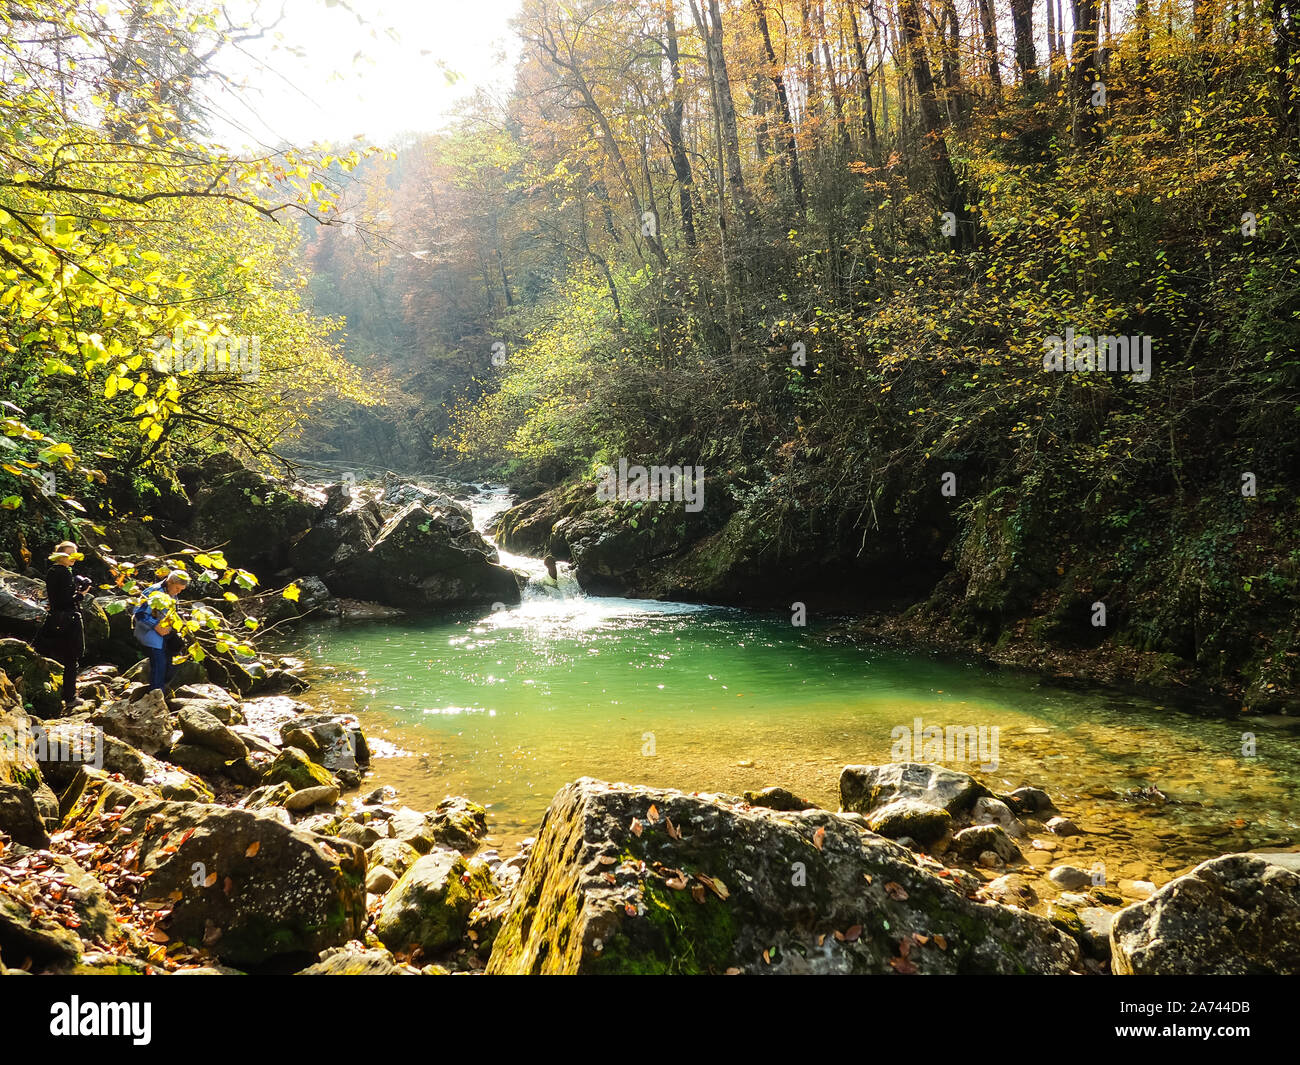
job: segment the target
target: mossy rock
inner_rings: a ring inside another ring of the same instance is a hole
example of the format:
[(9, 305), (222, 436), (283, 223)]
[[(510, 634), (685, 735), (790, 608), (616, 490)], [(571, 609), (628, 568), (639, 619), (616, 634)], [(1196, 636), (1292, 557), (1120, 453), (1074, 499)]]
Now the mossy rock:
[(22, 703), (30, 708), (36, 716), (44, 718), (58, 716), (62, 711), (63, 705), (61, 691), (62, 667), (57, 661), (40, 656), (24, 641), (17, 639), (0, 639), (0, 670), (17, 685)]
[(329, 771), (311, 761), (308, 756), (296, 748), (284, 748), (273, 762), (265, 777), (266, 784), (273, 784), (283, 782), (289, 784), (295, 791), (318, 787), (338, 787), (339, 782)]
[(453, 850), (438, 850), (417, 860), (388, 892), (376, 923), (376, 933), (389, 949), (406, 951), (418, 946), (427, 954), (434, 954), (459, 944), (465, 935), (469, 916), (477, 903), (498, 893), (484, 862), (469, 861)]
[(827, 811), (782, 812), (736, 804), (722, 797), (609, 784), (584, 778), (563, 788), (554, 799), (499, 930), (487, 969), (489, 973), (894, 973), (900, 941), (914, 934), (927, 938), (913, 948), (908, 961), (917, 971), (932, 973), (1067, 973), (1078, 959), (1078, 945), (1043, 918), (992, 903), (978, 903), (920, 865), (911, 852)]

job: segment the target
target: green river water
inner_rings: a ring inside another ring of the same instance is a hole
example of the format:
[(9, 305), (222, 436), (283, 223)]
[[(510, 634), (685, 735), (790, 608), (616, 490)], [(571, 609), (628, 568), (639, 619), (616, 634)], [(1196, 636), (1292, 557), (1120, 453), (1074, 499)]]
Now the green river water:
[[(961, 725), (997, 729), (996, 769), (965, 760), (949, 766), (975, 773), (997, 792), (1028, 784), (1043, 787), (1085, 835), (1049, 842), (1055, 852), (1027, 850), (1031, 876), (1065, 860), (1086, 869), (1103, 866), (1107, 881), (1150, 880), (1158, 885), (1199, 860), (1233, 850), (1286, 848), (1300, 838), (1300, 743), (1285, 722), (1200, 716), (1137, 697), (1062, 689), (1020, 673), (836, 640), (822, 626), (794, 627), (789, 618), (694, 605), (584, 596), (563, 576), (559, 596), (530, 585), (519, 608), (440, 619), (315, 623), (298, 630), (288, 648), (311, 661), (312, 703), (357, 714), (374, 750), (373, 784), (393, 784), (405, 804), (427, 810), (446, 795), (464, 795), (488, 807), (493, 844), (503, 847), (534, 833), (555, 790), (579, 776), (733, 794), (768, 785), (780, 785), (834, 810), (843, 765), (896, 760), (896, 728)], [(503, 554), (502, 561), (541, 576), (537, 561)], [(1129, 792), (1154, 784), (1168, 801), (1135, 799)], [(1256, 755), (1242, 754), (1244, 732), (1255, 733)]]

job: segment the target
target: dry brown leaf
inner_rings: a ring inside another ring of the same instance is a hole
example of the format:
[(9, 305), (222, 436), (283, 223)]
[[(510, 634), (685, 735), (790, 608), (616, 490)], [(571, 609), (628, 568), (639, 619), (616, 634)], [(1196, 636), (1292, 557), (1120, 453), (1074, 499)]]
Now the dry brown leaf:
[(652, 804), (647, 811), (647, 820), (651, 823), (656, 823), (659, 817), (659, 813), (656, 806)]
[(935, 934), (932, 938), (937, 946), (942, 950), (947, 950), (947, 942), (945, 937), (940, 934)]
[(770, 965), (770, 956), (768, 950), (764, 950), (762, 953), (762, 957), (765, 963)]
[(640, 837), (643, 831), (643, 827), (639, 819), (635, 818), (631, 821), (630, 829), (635, 836)]
[(598, 863), (602, 865), (612, 865), (617, 862), (617, 858), (609, 855), (600, 855), (597, 859)]
[(617, 884), (617, 879), (613, 873), (606, 872), (602, 874), (603, 879), (610, 884)]
[(170, 941), (170, 937), (162, 930), (158, 928), (153, 928), (148, 934), (147, 938), (156, 943), (166, 943)]
[(911, 961), (904, 957), (890, 958), (889, 963), (897, 973), (907, 975), (915, 974), (919, 971)]
[(816, 847), (820, 850), (823, 846), (825, 835), (825, 827), (818, 827), (814, 834), (813, 841)]
[(245, 858), (251, 858), (257, 855), (260, 849), (260, 841), (255, 841), (245, 850)]
[(203, 887), (210, 887), (215, 885), (218, 878), (217, 874), (213, 872), (206, 877), (203, 882)]
[(732, 967), (725, 970), (724, 975), (740, 975), (742, 970), (736, 967)]
[(673, 890), (680, 891), (685, 890), (687, 885), (685, 880), (679, 877), (674, 877), (666, 881), (666, 886)]
[(698, 883), (691, 886), (691, 894), (696, 902), (702, 904), (706, 901), (707, 895), (704, 886)]
[(843, 936), (843, 941), (848, 942), (854, 942), (858, 940), (863, 930), (863, 925), (856, 924), (849, 927), (845, 932)]
[(885, 890), (890, 897), (899, 901), (906, 900), (909, 896), (907, 892), (901, 885), (891, 880), (884, 885)]
[(233, 889), (233, 880), (228, 876), (224, 878), (223, 885), (223, 892), (228, 896), (230, 895)]

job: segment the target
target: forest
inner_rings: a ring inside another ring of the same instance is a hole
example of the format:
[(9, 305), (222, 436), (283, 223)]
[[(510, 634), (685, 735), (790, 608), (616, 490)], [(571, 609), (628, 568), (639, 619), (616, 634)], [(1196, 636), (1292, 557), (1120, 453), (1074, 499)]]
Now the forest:
[[(409, 39), (367, 0), (0, 0), (0, 973), (842, 973), (1227, 974), (1300, 972), (1300, 747), (1300, 0), (518, 0), (492, 78), (468, 43), (465, 15), (400, 4)], [(366, 48), (402, 48), (404, 132), (270, 143), (232, 116), (327, 91), (284, 74), (342, 25)], [(434, 90), (467, 85), (444, 114)], [(270, 47), (282, 68), (247, 65)]]

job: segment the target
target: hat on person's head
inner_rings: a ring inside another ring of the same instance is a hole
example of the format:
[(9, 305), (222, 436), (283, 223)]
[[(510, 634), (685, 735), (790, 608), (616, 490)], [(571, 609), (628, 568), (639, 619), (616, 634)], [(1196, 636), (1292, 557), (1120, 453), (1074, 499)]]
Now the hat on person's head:
[(179, 569), (174, 569), (169, 572), (165, 580), (167, 583), (174, 582), (183, 585), (188, 585), (190, 582), (190, 576), (185, 570)]
[(79, 561), (84, 559), (85, 555), (78, 551), (77, 546), (73, 541), (63, 541), (56, 545), (55, 550), (48, 557), (51, 562), (59, 562), (70, 557), (73, 561)]

